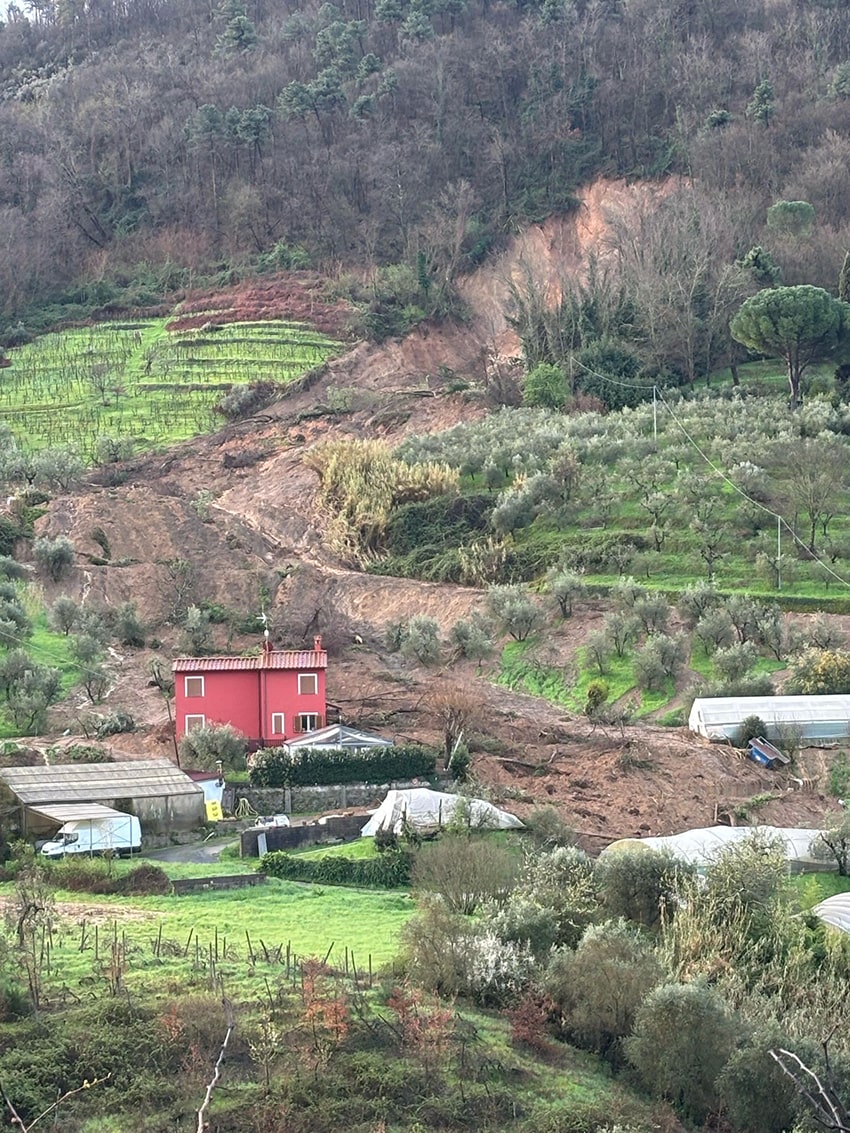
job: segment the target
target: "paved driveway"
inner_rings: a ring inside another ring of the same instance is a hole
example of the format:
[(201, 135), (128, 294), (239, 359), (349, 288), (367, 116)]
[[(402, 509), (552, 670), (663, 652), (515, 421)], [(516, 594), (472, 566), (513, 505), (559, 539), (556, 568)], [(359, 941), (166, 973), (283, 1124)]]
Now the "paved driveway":
[(205, 840), (175, 846), (171, 846), (143, 853), (143, 857), (153, 860), (176, 862), (211, 864), (217, 861), (223, 849), (232, 845), (238, 845), (238, 841), (231, 837)]

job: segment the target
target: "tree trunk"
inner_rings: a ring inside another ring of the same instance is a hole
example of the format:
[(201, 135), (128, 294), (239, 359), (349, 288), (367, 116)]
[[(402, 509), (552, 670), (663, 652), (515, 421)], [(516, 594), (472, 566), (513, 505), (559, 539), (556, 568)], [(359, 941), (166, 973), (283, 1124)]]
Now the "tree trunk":
[(789, 409), (793, 412), (799, 408), (800, 402), (800, 389), (801, 375), (800, 368), (794, 362), (789, 360), (788, 367), (788, 374), (790, 391), (789, 402)]

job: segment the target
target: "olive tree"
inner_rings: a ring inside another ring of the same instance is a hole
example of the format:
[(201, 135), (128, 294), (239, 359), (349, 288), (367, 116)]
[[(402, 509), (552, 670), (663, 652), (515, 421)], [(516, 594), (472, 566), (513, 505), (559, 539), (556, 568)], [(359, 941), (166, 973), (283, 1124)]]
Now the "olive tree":
[(827, 828), (821, 831), (811, 844), (811, 852), (821, 860), (834, 863), (840, 876), (848, 876), (848, 867), (850, 867), (850, 813), (846, 809), (833, 817)]
[(33, 545), (33, 555), (39, 565), (44, 567), (52, 581), (59, 581), (66, 573), (74, 561), (75, 554), (73, 545), (67, 537), (60, 536), (55, 539), (44, 537), (37, 538)]
[(670, 1101), (684, 1117), (701, 1124), (718, 1103), (717, 1081), (735, 1046), (737, 1027), (720, 995), (702, 982), (688, 983), (668, 983), (652, 989), (636, 1013), (633, 1034), (623, 1042), (627, 1058), (635, 1067), (648, 1089)]
[(615, 1065), (622, 1061), (622, 1040), (631, 1032), (637, 1011), (649, 992), (663, 981), (665, 972), (649, 941), (623, 919), (588, 926), (575, 952), (563, 948), (554, 952), (544, 975), (543, 984), (545, 991), (559, 1010), (562, 1025), (576, 1042), (598, 1053)]
[(539, 627), (541, 620), (541, 612), (524, 587), (517, 584), (492, 586), (487, 593), (488, 608), (503, 630), (517, 641), (522, 642)]

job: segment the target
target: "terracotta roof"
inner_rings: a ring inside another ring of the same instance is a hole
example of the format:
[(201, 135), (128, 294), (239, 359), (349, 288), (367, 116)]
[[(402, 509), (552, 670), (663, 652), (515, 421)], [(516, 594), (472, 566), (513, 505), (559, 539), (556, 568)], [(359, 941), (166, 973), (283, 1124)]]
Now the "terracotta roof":
[(231, 671), (256, 671), (262, 669), (310, 670), (327, 668), (327, 652), (323, 650), (298, 651), (294, 650), (276, 650), (268, 653), (247, 657), (221, 656), (193, 657), (180, 657), (173, 660), (173, 672), (178, 673), (197, 673)]

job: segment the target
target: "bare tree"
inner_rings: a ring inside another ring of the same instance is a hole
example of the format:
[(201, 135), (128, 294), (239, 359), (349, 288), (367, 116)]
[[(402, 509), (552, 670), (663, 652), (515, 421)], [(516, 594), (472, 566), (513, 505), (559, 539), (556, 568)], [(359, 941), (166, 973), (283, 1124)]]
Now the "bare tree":
[(445, 684), (434, 691), (429, 698), (429, 703), (434, 715), (438, 718), (443, 734), (445, 765), (449, 769), (454, 754), (461, 742), (465, 731), (477, 717), (479, 705), (467, 692), (453, 684)]
[(827, 1039), (823, 1044), (825, 1071), (822, 1075), (815, 1072), (796, 1054), (783, 1048), (769, 1050), (770, 1057), (776, 1062), (784, 1074), (790, 1078), (798, 1092), (807, 1103), (816, 1121), (825, 1128), (840, 1133), (850, 1133), (850, 1110), (838, 1095), (830, 1064)]

